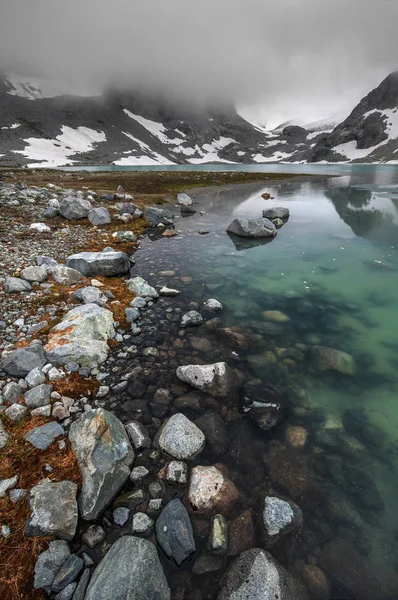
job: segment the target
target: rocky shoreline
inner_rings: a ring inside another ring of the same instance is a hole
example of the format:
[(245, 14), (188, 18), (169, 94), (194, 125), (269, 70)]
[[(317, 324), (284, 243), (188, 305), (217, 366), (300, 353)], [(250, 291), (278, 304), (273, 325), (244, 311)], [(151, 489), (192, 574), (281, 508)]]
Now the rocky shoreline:
[[(248, 380), (240, 368), (239, 355), (259, 343), (255, 333), (219, 323), (224, 306), (212, 296), (201, 302), (180, 294), (192, 281), (171, 271), (161, 271), (149, 281), (142, 278), (133, 254), (146, 227), (153, 238), (176, 236), (173, 210), (138, 204), (122, 189), (100, 196), (90, 189), (77, 191), (50, 185), (38, 189), (7, 182), (0, 185), (1, 207), (34, 206), (35, 218), (13, 225), (15, 232), (28, 240), (28, 254), (20, 255), (18, 248), (4, 256), (2, 343), (0, 425), (0, 451), (6, 458), (0, 477), (0, 501), (5, 507), (0, 523), (6, 563), (17, 551), (15, 540), (36, 552), (23, 581), (18, 579), (16, 564), (0, 577), (4, 598), (15, 598), (16, 584), (21, 598), (55, 598), (59, 600), (107, 600), (113, 598), (218, 600), (263, 599), (295, 600), (331, 598), (331, 585), (339, 584), (359, 599), (376, 599), (379, 585), (366, 571), (366, 563), (353, 542), (325, 531), (326, 543), (318, 554), (311, 552), (322, 545), (313, 532), (322, 526), (322, 515), (317, 514), (311, 536), (304, 511), (317, 497), (304, 451), (310, 422), (317, 419), (318, 447), (330, 447), (342, 441), (341, 424), (329, 422), (296, 403), (296, 416), (301, 424), (287, 424), (282, 442), (268, 434), (283, 420), (286, 404), (282, 394), (259, 379)], [(310, 347), (298, 344), (283, 356), (285, 371), (309, 356), (315, 370), (349, 377), (355, 375), (355, 362), (349, 354), (314, 344)], [(266, 317), (268, 335), (277, 336), (289, 320), (281, 311), (269, 311)], [(18, 446), (37, 462), (28, 477), (11, 458)], [(356, 575), (341, 573), (340, 560), (349, 550), (357, 562)], [(349, 509), (341, 497), (328, 505), (346, 526)], [(353, 437), (346, 453), (362, 457), (363, 450)], [(177, 198), (177, 208), (183, 212), (193, 203), (182, 193)], [(255, 447), (263, 457), (269, 478), (251, 453)], [(198, 332), (202, 330), (219, 340), (215, 345)], [(368, 506), (377, 511), (377, 489)], [(2, 250), (14, 248), (7, 238)], [(35, 220), (38, 208), (43, 219)]]

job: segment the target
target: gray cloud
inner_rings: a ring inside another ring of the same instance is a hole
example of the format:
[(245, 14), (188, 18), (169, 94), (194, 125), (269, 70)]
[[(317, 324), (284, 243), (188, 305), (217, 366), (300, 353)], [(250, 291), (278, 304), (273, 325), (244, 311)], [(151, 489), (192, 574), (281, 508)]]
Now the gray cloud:
[(103, 89), (110, 84), (146, 90), (161, 90), (169, 96), (186, 100), (232, 102), (249, 107), (261, 117), (276, 119), (295, 115), (313, 118), (349, 108), (392, 70), (397, 69), (398, 43), (396, 24), (398, 17), (398, 1), (363, 0), (118, 0), (0, 0), (0, 69), (43, 75), (67, 82), (71, 91), (80, 86)]

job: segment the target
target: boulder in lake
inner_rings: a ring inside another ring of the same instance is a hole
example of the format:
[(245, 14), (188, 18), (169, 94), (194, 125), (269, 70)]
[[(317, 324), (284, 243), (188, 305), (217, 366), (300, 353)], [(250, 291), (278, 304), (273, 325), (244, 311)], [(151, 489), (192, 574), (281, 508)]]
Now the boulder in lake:
[(146, 208), (143, 215), (145, 220), (152, 226), (156, 226), (160, 224), (168, 225), (172, 224), (174, 220), (174, 216), (172, 212), (168, 210), (155, 207), (151, 206)]
[(142, 538), (130, 536), (123, 536), (116, 541), (94, 572), (86, 592), (85, 600), (113, 600), (117, 598), (123, 600), (170, 600), (170, 590), (154, 544)]
[(272, 238), (276, 236), (277, 232), (275, 225), (268, 219), (264, 218), (237, 218), (228, 226), (227, 232), (243, 237), (254, 238)]
[(280, 541), (283, 537), (301, 529), (303, 522), (303, 515), (301, 510), (294, 502), (282, 499), (276, 496), (263, 495), (261, 499), (261, 523), (266, 547), (270, 548)]
[(330, 370), (339, 372), (344, 374), (351, 375), (355, 375), (355, 363), (353, 357), (348, 353), (324, 346), (312, 346), (312, 361), (316, 370), (321, 372)]
[(218, 513), (226, 514), (232, 508), (239, 498), (239, 493), (234, 483), (227, 478), (217, 466), (197, 466), (192, 469), (188, 492), (188, 499), (192, 509), (199, 513), (206, 515), (210, 515)]
[(218, 600), (302, 600), (309, 600), (303, 585), (299, 579), (289, 573), (267, 552), (259, 548), (253, 548), (242, 553), (232, 564), (228, 572), (221, 591), (219, 595)]
[(71, 425), (69, 437), (73, 449), (76, 455), (83, 479), (82, 489), (79, 498), (80, 515), (87, 520), (95, 520), (106, 507), (121, 488), (130, 475), (130, 467), (134, 459), (134, 452), (122, 423), (111, 413), (102, 409), (86, 411), (82, 417)]
[(99, 276), (112, 277), (124, 274), (128, 272), (130, 268), (130, 261), (128, 256), (125, 252), (110, 251), (108, 252), (83, 252), (69, 256), (66, 261), (67, 266), (75, 269), (87, 277), (94, 277)]
[(26, 523), (25, 533), (28, 537), (41, 536), (50, 536), (54, 535), (65, 540), (71, 540), (74, 536), (76, 531), (78, 518), (78, 508), (76, 499), (77, 487), (75, 483), (68, 481), (64, 481), (57, 483), (53, 483), (48, 479), (44, 479), (37, 485), (30, 490), (29, 497), (29, 504), (31, 511), (30, 517)]
[(289, 218), (290, 213), (288, 208), (282, 207), (275, 207), (264, 210), (263, 211), (263, 218), (265, 218), (271, 220), (276, 219), (280, 219), (285, 220)]
[(217, 397), (225, 397), (236, 391), (239, 385), (237, 378), (234, 373), (225, 362), (214, 363), (216, 364), (204, 365), (187, 365), (178, 367), (176, 373), (178, 378), (185, 383), (187, 383), (193, 387)]
[(62, 199), (59, 206), (58, 211), (62, 216), (69, 220), (75, 220), (79, 219), (86, 218), (93, 207), (89, 201), (82, 198), (69, 195)]
[(188, 559), (195, 553), (196, 549), (191, 522), (187, 511), (180, 499), (176, 498), (164, 507), (156, 522), (156, 537), (158, 543), (166, 555), (173, 560), (179, 566)]
[(181, 413), (177, 413), (168, 419), (161, 428), (158, 440), (159, 447), (165, 452), (177, 459), (185, 460), (194, 458), (203, 450), (205, 443), (205, 437), (202, 431), (186, 417)]
[(132, 279), (127, 281), (128, 289), (133, 292), (136, 296), (146, 298), (151, 298), (155, 299), (159, 297), (158, 292), (151, 286), (141, 277), (137, 276)]
[(45, 349), (47, 362), (60, 365), (64, 365), (70, 362), (75, 362), (81, 366), (92, 367), (105, 361), (108, 355), (109, 347), (107, 343), (115, 334), (113, 316), (110, 311), (95, 304), (86, 304), (72, 309), (66, 314), (61, 322), (51, 329)]

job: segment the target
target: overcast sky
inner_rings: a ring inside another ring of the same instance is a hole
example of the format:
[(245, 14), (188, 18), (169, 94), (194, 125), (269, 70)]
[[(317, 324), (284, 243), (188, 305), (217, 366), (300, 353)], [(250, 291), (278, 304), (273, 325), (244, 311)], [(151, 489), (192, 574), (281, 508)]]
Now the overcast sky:
[(80, 87), (102, 89), (111, 83), (146, 89), (158, 89), (180, 99), (203, 101), (208, 99), (235, 103), (246, 108), (246, 113), (273, 124), (295, 116), (310, 120), (338, 112), (348, 112), (359, 99), (374, 87), (390, 72), (398, 69), (398, 0), (0, 0), (0, 69), (47, 76), (67, 83), (71, 91)]

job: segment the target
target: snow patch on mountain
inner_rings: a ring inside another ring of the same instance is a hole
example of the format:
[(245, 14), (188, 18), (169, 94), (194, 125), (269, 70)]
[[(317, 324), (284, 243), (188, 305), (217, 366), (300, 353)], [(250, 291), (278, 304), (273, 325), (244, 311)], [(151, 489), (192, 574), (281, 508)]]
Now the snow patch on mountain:
[(207, 144), (203, 144), (202, 148), (197, 147), (197, 151), (201, 156), (198, 158), (192, 158), (188, 159), (190, 163), (195, 164), (200, 164), (214, 162), (223, 162), (231, 164), (235, 164), (234, 161), (225, 160), (220, 158), (218, 154), (219, 151), (222, 150), (232, 143), (237, 143), (234, 139), (220, 136), (219, 138)]
[(159, 139), (162, 143), (172, 145), (183, 143), (184, 139), (179, 138), (170, 139), (165, 133), (167, 129), (162, 123), (159, 123), (135, 114), (126, 109), (124, 109), (125, 114), (131, 118), (135, 120), (146, 129), (153, 135)]
[(32, 167), (52, 167), (68, 165), (77, 162), (68, 158), (79, 153), (90, 151), (94, 149), (95, 144), (106, 141), (106, 136), (102, 131), (98, 131), (85, 127), (79, 127), (75, 129), (65, 126), (61, 126), (62, 133), (53, 140), (32, 137), (23, 140), (28, 144), (24, 150), (14, 150), (15, 153), (24, 155), (26, 158), (41, 161), (30, 165)]
[(4, 126), (0, 128), (3, 130), (12, 130), (17, 128), (21, 126), (19, 123), (15, 123), (10, 126)]

